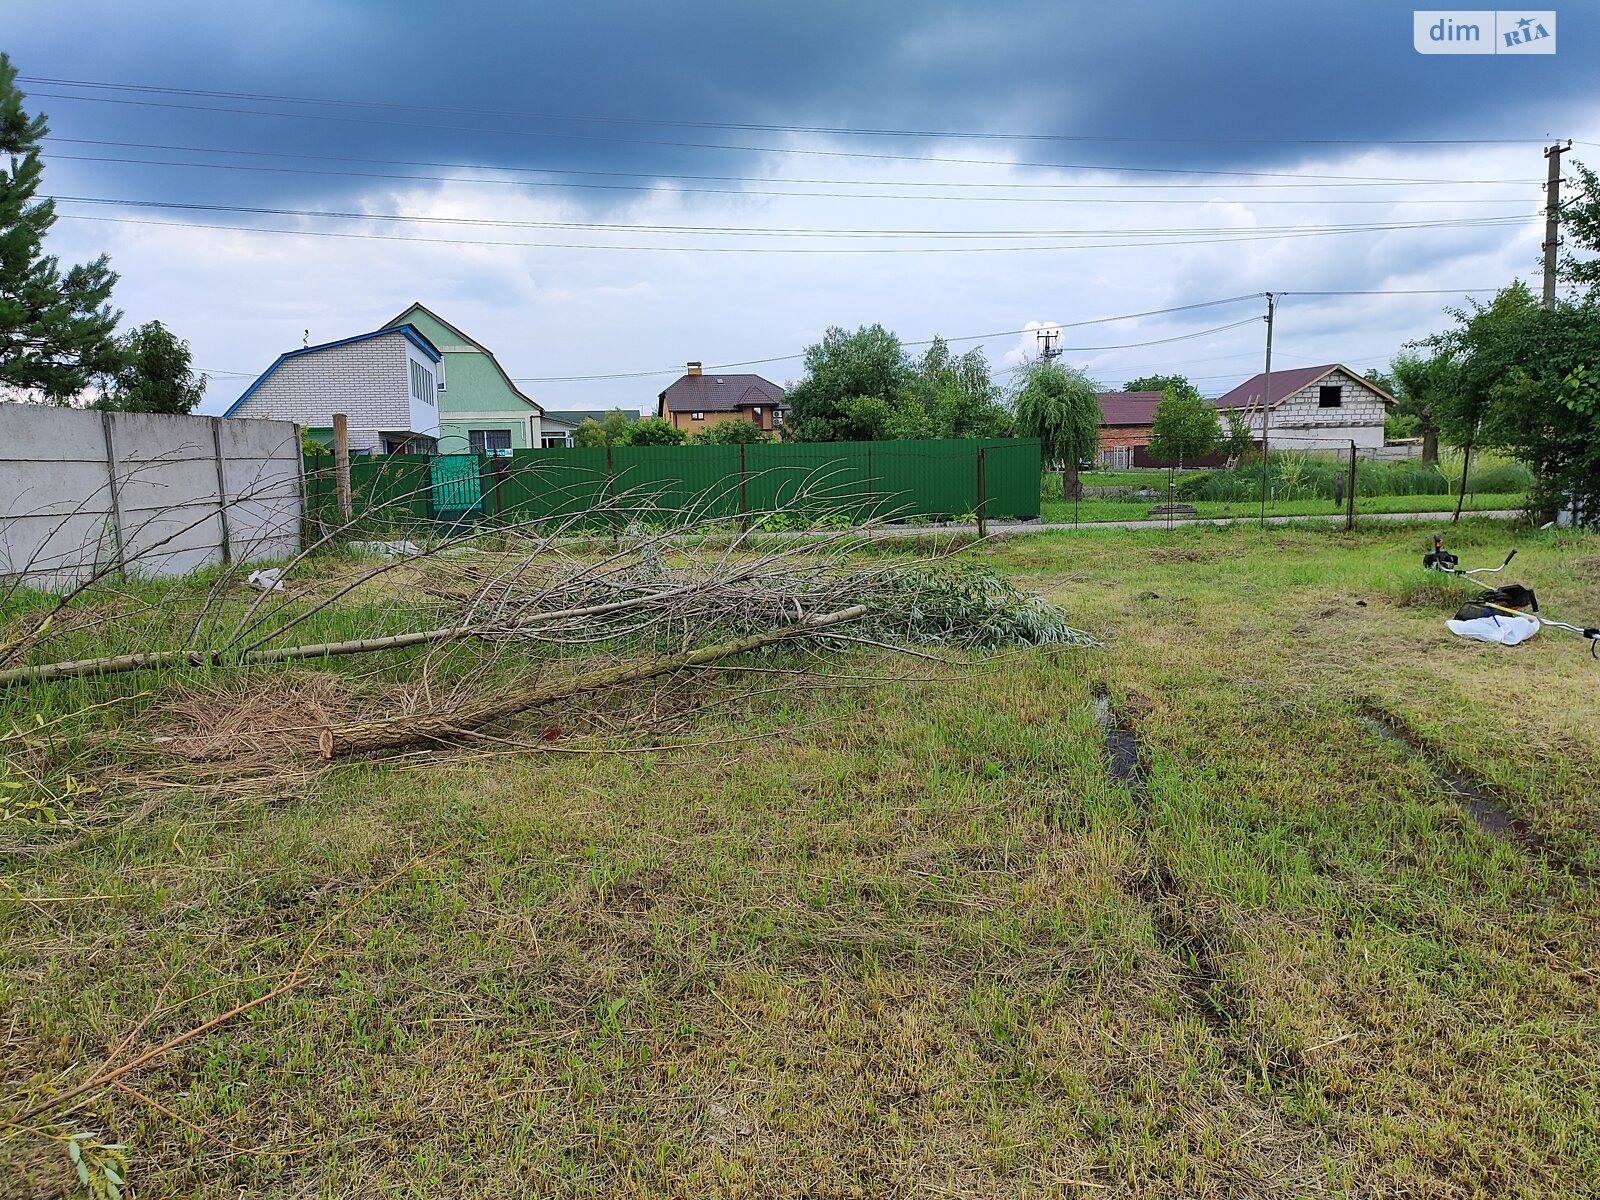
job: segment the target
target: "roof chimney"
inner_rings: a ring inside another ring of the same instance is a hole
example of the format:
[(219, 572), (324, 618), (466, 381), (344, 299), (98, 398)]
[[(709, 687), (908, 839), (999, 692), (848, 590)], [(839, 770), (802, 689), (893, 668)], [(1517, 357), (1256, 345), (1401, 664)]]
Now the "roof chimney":
[(703, 375), (703, 365), (701, 361), (697, 360), (687, 362), (687, 376), (697, 377)]

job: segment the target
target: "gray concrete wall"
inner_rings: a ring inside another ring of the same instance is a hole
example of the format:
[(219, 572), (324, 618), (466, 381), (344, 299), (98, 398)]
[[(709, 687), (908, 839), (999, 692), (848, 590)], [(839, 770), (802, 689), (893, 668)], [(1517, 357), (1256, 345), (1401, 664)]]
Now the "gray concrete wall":
[(0, 402), (0, 578), (43, 588), (65, 588), (101, 570), (125, 569), (132, 576), (177, 575), (225, 561), (245, 563), (287, 558), (298, 552), (302, 514), (300, 432), (294, 423), (76, 410)]

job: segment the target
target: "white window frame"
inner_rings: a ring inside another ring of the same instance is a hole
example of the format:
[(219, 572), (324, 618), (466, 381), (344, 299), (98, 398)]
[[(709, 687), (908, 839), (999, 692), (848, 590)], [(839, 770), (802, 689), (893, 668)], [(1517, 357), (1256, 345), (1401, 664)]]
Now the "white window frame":
[(431, 406), (436, 406), (436, 392), (433, 373), (417, 361), (411, 359), (411, 394), (413, 398)]
[[(488, 455), (499, 457), (509, 456), (512, 450), (512, 434), (509, 428), (498, 427), (468, 429), (469, 454)], [(489, 441), (490, 435), (504, 435), (505, 446), (490, 446)], [(482, 444), (474, 445), (475, 440)]]

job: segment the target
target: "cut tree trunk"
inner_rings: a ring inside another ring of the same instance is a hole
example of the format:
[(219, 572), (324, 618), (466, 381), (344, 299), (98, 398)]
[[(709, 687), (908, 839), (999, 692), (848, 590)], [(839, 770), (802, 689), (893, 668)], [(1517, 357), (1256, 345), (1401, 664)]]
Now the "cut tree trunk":
[(494, 722), (558, 700), (652, 678), (703, 665), (860, 618), (870, 610), (864, 604), (813, 616), (794, 624), (680, 654), (588, 672), (554, 683), (504, 690), (445, 712), (413, 715), (325, 727), (319, 737), (319, 752), (324, 759), (425, 743), (443, 743), (456, 740)]

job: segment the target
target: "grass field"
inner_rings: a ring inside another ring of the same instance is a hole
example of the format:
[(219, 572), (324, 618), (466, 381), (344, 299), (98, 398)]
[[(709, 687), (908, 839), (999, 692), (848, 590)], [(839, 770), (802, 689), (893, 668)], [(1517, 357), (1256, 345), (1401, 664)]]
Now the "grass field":
[[(1086, 497), (1077, 503), (1059, 499), (1059, 488), (1056, 497), (1041, 500), (1041, 518), (1045, 523), (1064, 524), (1151, 519), (1152, 507), (1165, 503), (1164, 495), (1155, 499)], [(1401, 495), (1393, 496), (1357, 496), (1357, 515), (1385, 513), (1453, 514), (1456, 497), (1447, 495)], [(1264, 514), (1273, 517), (1335, 517), (1347, 510), (1323, 498), (1283, 500), (1269, 499)], [(1232, 502), (1197, 500), (1180, 502), (1196, 509), (1194, 517), (1180, 519), (1251, 519), (1264, 512), (1259, 501)], [(1527, 498), (1521, 493), (1469, 494), (1463, 506), (1463, 512), (1521, 511)]]
[[(6, 1086), (36, 1097), (78, 1082), (125, 1040), (150, 1047), (269, 989), (318, 937), (309, 983), (181, 1046), (77, 1113), (78, 1126), (126, 1143), (137, 1196), (1536, 1196), (1600, 1194), (1600, 904), (1587, 878), (1600, 869), (1600, 669), (1579, 639), (1551, 632), (1512, 650), (1455, 641), (1441, 625), (1466, 590), (1421, 574), (1421, 525), (1370, 530), (1202, 528), (1037, 535), (967, 552), (1062, 605), (1103, 644), (939, 663), (852, 652), (853, 686), (771, 688), (701, 712), (665, 751), (597, 754), (605, 728), (545, 752), (488, 743), (474, 753), (346, 765), (266, 789), (167, 788), (84, 800), (77, 828), (0, 827), (0, 989)], [(1555, 617), (1600, 621), (1600, 537), (1522, 534), (1516, 572)], [(162, 729), (171, 690), (216, 687), (204, 674), (74, 684), (52, 713), (143, 688), (154, 693), (91, 717), (131, 742)], [(59, 1144), (0, 1127), (0, 1195), (71, 1195), (76, 1179)], [(1534, 835), (1493, 835), (1465, 815), (1437, 769), (1466, 778)], [(1501, 559), (1512, 537), (1502, 525), (1466, 523), (1452, 541), (1468, 565)], [(1139, 748), (1131, 778), (1111, 777), (1095, 695)], [(681, 704), (716, 698), (728, 675), (683, 681)], [(20, 721), (42, 702), (10, 692), (0, 718)], [(1420, 753), (1380, 735), (1373, 721), (1404, 732)]]

